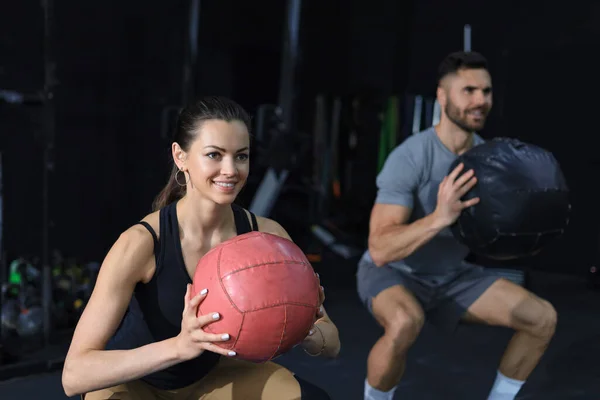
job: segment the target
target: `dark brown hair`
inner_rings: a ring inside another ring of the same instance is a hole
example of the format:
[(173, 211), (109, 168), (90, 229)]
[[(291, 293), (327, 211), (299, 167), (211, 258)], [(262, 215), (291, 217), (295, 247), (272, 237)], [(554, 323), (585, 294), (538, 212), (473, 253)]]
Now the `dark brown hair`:
[[(249, 132), (251, 127), (251, 120), (249, 115), (242, 106), (227, 98), (216, 96), (212, 96), (202, 98), (182, 109), (178, 116), (173, 138), (173, 142), (178, 143), (182, 150), (187, 152), (195, 140), (203, 122), (208, 120), (239, 121), (245, 124)], [(176, 175), (178, 171), (177, 165), (173, 163), (171, 173), (168, 181), (166, 185), (157, 196), (153, 203), (153, 210), (156, 211), (181, 198), (186, 194), (186, 187), (178, 184), (176, 180)]]
[(438, 74), (437, 78), (439, 83), (442, 79), (448, 75), (453, 74), (462, 69), (488, 69), (488, 64), (486, 58), (478, 52), (469, 52), (459, 51), (450, 54), (441, 62), (438, 68)]

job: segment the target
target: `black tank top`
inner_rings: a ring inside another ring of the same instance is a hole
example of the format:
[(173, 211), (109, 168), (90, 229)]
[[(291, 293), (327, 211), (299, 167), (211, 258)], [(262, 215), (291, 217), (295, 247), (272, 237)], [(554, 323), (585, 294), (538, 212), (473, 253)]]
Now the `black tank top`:
[[(177, 336), (180, 332), (186, 285), (193, 282), (186, 269), (182, 252), (176, 208), (177, 201), (160, 210), (160, 241), (150, 225), (145, 222), (139, 222), (150, 231), (154, 239), (156, 269), (153, 278), (146, 284), (138, 283), (126, 313), (119, 327), (106, 346), (106, 350), (124, 350), (131, 349)], [(142, 380), (159, 389), (170, 390), (181, 388), (196, 382), (208, 373), (218, 362), (220, 355), (210, 352), (204, 352), (201, 356), (146, 376)], [(252, 226), (249, 221), (245, 210), (236, 205), (232, 205), (238, 235), (258, 229), (255, 215), (251, 213)]]

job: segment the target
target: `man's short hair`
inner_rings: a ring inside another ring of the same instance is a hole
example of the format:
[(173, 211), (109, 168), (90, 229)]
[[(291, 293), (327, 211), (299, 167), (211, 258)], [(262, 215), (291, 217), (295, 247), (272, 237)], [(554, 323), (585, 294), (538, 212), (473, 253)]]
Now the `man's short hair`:
[(460, 51), (458, 52), (454, 52), (448, 55), (441, 63), (438, 69), (438, 83), (448, 75), (457, 73), (460, 69), (488, 69), (488, 64), (486, 58), (479, 53), (475, 52), (470, 52)]

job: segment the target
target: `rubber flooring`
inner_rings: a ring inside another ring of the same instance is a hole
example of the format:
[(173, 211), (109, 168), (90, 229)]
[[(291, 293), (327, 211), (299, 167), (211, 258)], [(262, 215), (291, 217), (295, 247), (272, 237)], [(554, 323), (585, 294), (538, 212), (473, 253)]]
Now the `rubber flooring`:
[[(519, 394), (519, 400), (538, 400), (600, 399), (600, 292), (588, 289), (583, 279), (547, 273), (536, 273), (531, 276), (530, 289), (553, 303), (559, 313), (559, 321), (555, 337), (541, 362)], [(467, 399), (485, 399), (493, 382), (498, 362), (512, 332), (507, 329), (483, 326), (462, 326), (451, 336), (444, 335), (431, 326), (426, 324), (419, 338), (409, 353), (406, 373), (396, 393), (395, 399)], [(309, 357), (297, 348), (276, 360), (307, 380), (325, 389), (334, 400), (362, 400), (367, 358), (370, 349), (382, 331), (360, 303), (353, 288), (326, 287), (328, 311), (339, 327), (342, 341), (342, 352), (337, 360), (325, 360)], [(0, 400), (39, 399), (55, 400), (67, 398), (61, 389), (59, 364), (55, 364), (53, 372), (41, 373), (0, 382)], [(64, 353), (65, 346), (56, 346), (53, 354), (45, 356), (55, 360)]]

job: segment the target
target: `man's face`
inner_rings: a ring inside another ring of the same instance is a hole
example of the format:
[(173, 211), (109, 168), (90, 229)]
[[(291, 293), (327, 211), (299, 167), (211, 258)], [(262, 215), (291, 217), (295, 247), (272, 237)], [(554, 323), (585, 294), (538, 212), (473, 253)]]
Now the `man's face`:
[(488, 71), (484, 69), (461, 69), (457, 73), (444, 78), (441, 84), (441, 92), (438, 93), (440, 104), (449, 120), (462, 129), (469, 132), (478, 131), (484, 127), (486, 119), (492, 107), (492, 90), (491, 77)]

